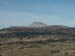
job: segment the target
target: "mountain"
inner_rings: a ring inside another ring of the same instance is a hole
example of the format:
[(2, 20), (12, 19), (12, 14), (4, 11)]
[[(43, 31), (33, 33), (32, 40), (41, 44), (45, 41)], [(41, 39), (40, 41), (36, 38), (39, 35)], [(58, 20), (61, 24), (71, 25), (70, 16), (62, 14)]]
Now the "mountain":
[(57, 31), (63, 32), (61, 31), (65, 32), (69, 32), (70, 31), (75, 33), (75, 28), (73, 27), (69, 27), (61, 25), (48, 25), (44, 23), (40, 22), (33, 22), (33, 23), (26, 27), (24, 26), (14, 26), (2, 29), (0, 29), (0, 33), (15, 32), (59, 32)]
[(47, 24), (40, 22), (33, 22), (33, 23), (28, 26), (28, 27), (32, 28), (36, 28), (45, 27), (47, 26)]

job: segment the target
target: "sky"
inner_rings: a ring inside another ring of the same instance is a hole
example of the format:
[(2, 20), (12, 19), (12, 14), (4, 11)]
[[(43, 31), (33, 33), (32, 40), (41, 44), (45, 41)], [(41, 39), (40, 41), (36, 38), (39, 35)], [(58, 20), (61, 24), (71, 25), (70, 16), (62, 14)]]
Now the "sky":
[(43, 22), (49, 25), (63, 25), (68, 26), (75, 27), (75, 0), (0, 0), (0, 28), (8, 27), (13, 26), (27, 26), (33, 22)]

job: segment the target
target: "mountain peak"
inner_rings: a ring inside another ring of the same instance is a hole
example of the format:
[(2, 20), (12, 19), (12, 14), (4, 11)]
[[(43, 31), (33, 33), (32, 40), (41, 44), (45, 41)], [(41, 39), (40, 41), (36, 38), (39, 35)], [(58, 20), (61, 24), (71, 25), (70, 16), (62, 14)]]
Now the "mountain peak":
[(42, 27), (46, 27), (48, 25), (42, 22), (34, 22), (27, 27), (33, 27), (37, 28)]

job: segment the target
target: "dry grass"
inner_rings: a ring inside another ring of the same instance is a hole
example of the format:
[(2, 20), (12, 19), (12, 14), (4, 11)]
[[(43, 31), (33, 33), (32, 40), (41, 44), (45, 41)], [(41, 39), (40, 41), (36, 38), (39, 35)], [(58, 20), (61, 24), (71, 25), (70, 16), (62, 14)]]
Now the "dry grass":
[[(66, 42), (60, 43), (62, 42), (58, 42), (56, 43), (49, 43), (46, 45), (41, 45), (40, 44), (41, 48), (25, 48), (24, 45), (15, 45), (15, 44), (10, 46), (6, 45), (6, 48), (3, 49), (2, 56), (75, 56), (75, 43), (73, 42)], [(2, 45), (2, 47), (3, 47), (3, 46)]]

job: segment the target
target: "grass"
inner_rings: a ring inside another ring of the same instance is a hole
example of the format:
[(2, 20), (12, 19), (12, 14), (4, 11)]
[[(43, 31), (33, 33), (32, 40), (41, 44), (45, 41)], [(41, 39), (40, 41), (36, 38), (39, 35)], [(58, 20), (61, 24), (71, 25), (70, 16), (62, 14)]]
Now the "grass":
[(41, 47), (39, 48), (25, 48), (24, 45), (18, 45), (6, 46), (6, 47), (3, 51), (2, 56), (75, 56), (75, 43), (73, 42), (58, 42), (54, 43), (49, 43), (45, 45), (41, 45)]
[[(36, 36), (28, 36), (21, 39), (19, 38), (1, 38), (0, 40), (0, 44), (3, 44), (1, 45), (0, 46), (0, 56), (75, 56), (75, 41), (73, 40), (71, 40), (61, 41), (60, 39), (64, 36), (58, 35), (60, 36), (56, 35), (38, 35)], [(59, 40), (60, 40), (60, 41), (51, 41), (53, 42), (50, 41), (50, 42), (46, 40), (50, 40), (50, 39)]]

